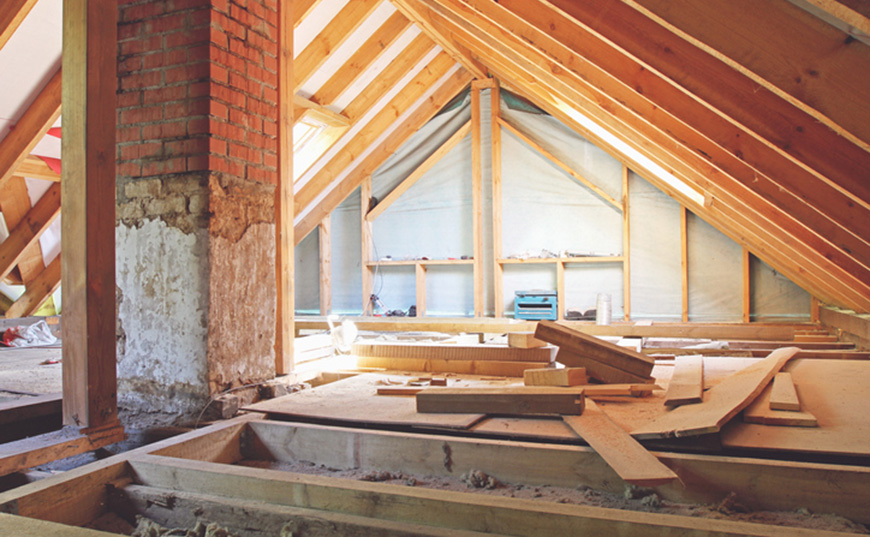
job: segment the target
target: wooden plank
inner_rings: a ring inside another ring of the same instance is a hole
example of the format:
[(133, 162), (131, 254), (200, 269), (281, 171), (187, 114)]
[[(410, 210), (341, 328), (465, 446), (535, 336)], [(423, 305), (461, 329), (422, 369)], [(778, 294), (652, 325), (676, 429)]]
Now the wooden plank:
[(359, 357), (356, 364), (360, 367), (380, 368), (388, 370), (429, 372), (440, 373), (474, 374), (488, 376), (523, 377), (524, 371), (528, 369), (540, 369), (543, 362), (504, 361), (484, 360), (459, 360), (424, 358), (395, 358)]
[(814, 342), (836, 342), (840, 340), (836, 335), (824, 334), (796, 334), (794, 339), (795, 343)]
[(65, 320), (63, 324), (63, 365), (64, 424), (97, 427), (117, 423), (115, 237), (117, 57), (117, 11), (95, 1), (83, 2), (65, 1), (63, 22), (64, 46), (63, 61), (63, 126), (62, 209), (64, 230), (61, 243), (63, 304)]
[(468, 388), (452, 388), (432, 387), (424, 389), (416, 395), (417, 411), (421, 413), (475, 413), (509, 415), (548, 414), (561, 414), (578, 415), (583, 413), (584, 405), (583, 390), (576, 388), (564, 389), (549, 387), (523, 386), (518, 387)]
[(379, 27), (335, 73), (332, 77), (320, 87), (312, 97), (312, 101), (326, 105), (330, 105), (364, 73), (412, 24), (401, 12), (395, 12)]
[(67, 525), (3, 513), (0, 513), (0, 530), (3, 534), (18, 537), (117, 537), (118, 534)]
[(791, 411), (773, 410), (770, 406), (770, 401), (772, 385), (768, 385), (765, 389), (743, 412), (743, 421), (746, 423), (752, 423), (768, 425), (808, 427), (818, 427), (818, 421), (814, 415), (805, 411)]
[(319, 285), (320, 315), (328, 315), (331, 311), (332, 298), (331, 279), (331, 217), (327, 217), (322, 220), (318, 228), (319, 234), (319, 240), (318, 244), (319, 252)]
[(52, 76), (14, 126), (0, 142), (0, 190), (6, 184), (20, 164), (27, 158), (33, 149), (60, 115), (61, 101), (61, 69), (58, 69)]
[(556, 357), (556, 361), (568, 367), (582, 367), (586, 369), (588, 377), (607, 383), (644, 383), (649, 381), (650, 377), (641, 376), (623, 370), (593, 359), (565, 348), (560, 348)]
[(294, 65), (293, 39), (294, 31), (294, 7), (291, 2), (280, 2), (278, 9), (278, 76), (277, 90), (278, 96), (277, 184), (275, 190), (275, 218), (276, 250), (275, 255), (276, 299), (275, 370), (277, 375), (289, 374), (294, 370), (293, 353), (295, 296), (294, 291), (294, 219), (293, 130), (293, 107), (296, 83)]
[[(496, 260), (503, 258), (503, 231), (502, 178), (502, 153), (500, 115), (501, 98), (499, 85), (495, 84), (491, 90), (491, 178), (492, 198), (491, 202), (492, 222), (492, 258)], [(494, 317), (501, 318), (504, 314), (504, 293), (503, 266), (498, 263), (493, 263), (493, 287)]]
[(822, 326), (829, 328), (836, 333), (840, 334), (841, 338), (853, 342), (866, 349), (870, 349), (870, 315), (861, 315), (857, 314), (853, 311), (840, 309), (829, 306), (820, 307), (819, 316)]
[(796, 389), (790, 373), (784, 372), (780, 372), (775, 375), (772, 382), (772, 386), (770, 398), (770, 410), (795, 411), (800, 411), (801, 407)]
[(383, 386), (377, 388), (377, 395), (398, 396), (413, 396), (425, 389), (423, 386)]
[[(655, 360), (645, 355), (583, 333), (551, 321), (540, 321), (535, 332), (535, 337), (561, 347), (559, 351), (565, 350), (591, 360), (600, 362), (611, 367), (617, 368), (642, 378), (649, 378)], [(562, 361), (567, 365), (574, 365)], [(590, 374), (594, 373), (590, 369)], [(605, 381), (609, 379), (599, 379)]]
[[(61, 188), (59, 184), (54, 184), (18, 222), (10, 231), (9, 235), (0, 245), (0, 279), (5, 278), (25, 255), (27, 249), (36, 245), (39, 237), (60, 214), (61, 204)], [(39, 258), (39, 265), (44, 268), (41, 251), (37, 245), (35, 251)], [(30, 277), (26, 282), (33, 281)]]
[(568, 387), (588, 384), (588, 379), (585, 368), (544, 368), (525, 370), (523, 378), (525, 386), (557, 386)]
[[(196, 494), (159, 488), (128, 485), (120, 489), (112, 488), (109, 499), (111, 510), (131, 519), (135, 516), (144, 516), (167, 528), (192, 528), (204, 519), (217, 524), (234, 535), (244, 535), (248, 537), (271, 537), (281, 535), (301, 535), (305, 536), (346, 535), (356, 537), (481, 537), (489, 534), (436, 527), (410, 523), (380, 520), (376, 518), (343, 514), (320, 509), (313, 509), (276, 505), (260, 501), (246, 501), (242, 499), (229, 499), (211, 494)], [(165, 501), (168, 496), (172, 498), (171, 502)], [(252, 519), (256, 520), (256, 524), (250, 524)]]
[(703, 356), (679, 356), (675, 358), (673, 374), (668, 385), (668, 390), (665, 399), (665, 406), (677, 406), (685, 404), (702, 402), (702, 398), (704, 385), (703, 380)]
[(445, 528), (508, 534), (520, 537), (547, 535), (614, 535), (620, 532), (635, 535), (655, 536), (678, 535), (689, 537), (743, 537), (750, 535), (761, 537), (833, 537), (840, 534), (825, 531), (640, 512), (499, 497), (459, 492), (390, 485), (242, 467), (141, 455), (130, 459), (130, 465), (143, 485), (202, 494), (219, 493), (224, 497), (317, 509), (325, 509), (352, 515), (370, 516), (385, 520), (431, 525)]
[(484, 299), (483, 248), (482, 193), (482, 150), (481, 141), (482, 135), (481, 82), (488, 83), (484, 80), (474, 80), (471, 85), (471, 155), (472, 177), (472, 226), (473, 264), (473, 291), (474, 317), (480, 317), (484, 316)]
[(511, 332), (507, 334), (508, 346), (514, 348), (521, 348), (525, 349), (543, 347), (547, 345), (546, 342), (539, 340), (534, 337), (534, 332)]
[(19, 165), (13, 173), (13, 175), (21, 177), (39, 179), (55, 182), (60, 182), (61, 178), (59, 173), (50, 168), (42, 158), (31, 154)]
[[(294, 61), (294, 74), (291, 87), (293, 95), (298, 93), (304, 84), (318, 69), (368, 17), (380, 3), (380, 0), (357, 0), (348, 4), (330, 20), (320, 33), (298, 54)], [(292, 30), (293, 26), (288, 24), (288, 30)]]
[(10, 442), (0, 445), (0, 476), (6, 475), (64, 458), (94, 450), (121, 441), (126, 437), (122, 425), (111, 425), (105, 428), (92, 430), (86, 433), (69, 428), (21, 440)]
[(703, 403), (678, 407), (633, 431), (632, 435), (638, 438), (659, 438), (691, 436), (718, 432), (724, 424), (742, 410), (757, 397), (774, 376), (800, 349), (792, 347), (775, 350), (766, 358), (731, 375), (707, 391)]
[(662, 388), (656, 384), (646, 383), (644, 384), (607, 384), (599, 385), (589, 384), (584, 387), (584, 394), (591, 398), (602, 396), (631, 396), (636, 397), (649, 395), (655, 390), (661, 390)]
[(498, 118), (499, 124), (514, 135), (564, 171), (576, 181), (594, 193), (600, 198), (621, 212), (623, 208), (623, 204), (613, 198), (602, 189), (576, 171), (561, 160), (534, 140), (528, 136), (506, 119), (502, 118)]
[(563, 416), (563, 421), (604, 459), (625, 482), (642, 487), (655, 487), (677, 480), (678, 476), (642, 446), (623, 429), (611, 420), (598, 406), (595, 402), (590, 400), (586, 404), (586, 409), (581, 416)]
[(805, 350), (849, 350), (854, 349), (854, 344), (847, 342), (813, 342), (785, 341), (736, 341), (732, 340), (727, 342), (728, 348), (736, 350), (749, 349), (759, 349), (774, 350), (779, 347), (790, 346)]
[(353, 345), (352, 352), (355, 356), (362, 357), (413, 359), (496, 361), (511, 361), (534, 362), (541, 364), (547, 364), (553, 362), (554, 352), (554, 347), (547, 347), (520, 349), (497, 345), (454, 345), (420, 344), (368, 343), (361, 342)]
[(293, 95), (294, 114), (295, 118), (294, 123), (300, 119), (305, 112), (311, 112), (317, 120), (322, 122), (329, 126), (336, 127), (347, 127), (351, 126), (351, 122), (349, 118), (343, 114), (334, 112), (330, 109), (300, 95)]
[[(527, 486), (548, 485), (571, 488), (584, 485), (593, 489), (622, 495), (626, 485), (593, 449), (585, 446), (541, 443), (356, 429), (266, 421), (253, 421), (245, 450), (248, 459), (288, 462), (310, 461), (341, 470), (370, 469), (445, 477), (452, 477), (473, 470), (479, 470), (506, 483), (521, 483)], [(833, 513), (866, 525), (870, 517), (866, 507), (870, 492), (870, 468), (865, 467), (699, 454), (654, 452), (657, 458), (679, 475), (681, 481), (658, 487), (655, 492), (666, 501), (702, 504), (716, 504), (734, 490), (746, 504), (757, 510), (790, 511), (803, 507), (815, 513)], [(445, 461), (444, 446), (450, 447), (450, 459)], [(559, 423), (570, 436), (576, 437), (565, 425)]]
[(2, 49), (36, 3), (36, 0), (10, 0), (4, 3), (4, 9), (0, 11), (0, 51)]
[(310, 12), (315, 7), (323, 0), (295, 0), (293, 8), (293, 12), (291, 20), (294, 28), (298, 26)]
[(416, 302), (416, 316), (421, 317), (426, 315), (426, 265), (421, 263), (415, 264), (415, 280)]
[(377, 203), (374, 207), (370, 208), (365, 216), (366, 220), (372, 222), (379, 216), (394, 202), (421, 178), (451, 150), (471, 132), (471, 121), (468, 121), (452, 135), (392, 190)]
[(61, 394), (46, 394), (33, 397), (27, 397), (0, 403), (0, 425), (7, 426), (12, 423), (27, 420), (35, 419), (60, 413), (62, 409), (62, 398)]

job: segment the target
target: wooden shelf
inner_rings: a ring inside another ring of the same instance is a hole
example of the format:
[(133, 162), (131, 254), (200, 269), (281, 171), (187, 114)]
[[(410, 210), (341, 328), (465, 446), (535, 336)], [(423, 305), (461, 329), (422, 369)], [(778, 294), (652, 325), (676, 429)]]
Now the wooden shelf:
[(370, 267), (381, 266), (412, 266), (421, 265), (425, 266), (438, 265), (473, 265), (474, 261), (473, 259), (430, 259), (426, 260), (393, 260), (371, 261), (365, 264)]
[(588, 257), (566, 257), (544, 258), (534, 258), (522, 259), (508, 258), (496, 260), (500, 265), (508, 264), (534, 264), (557, 263), (620, 263), (625, 260), (624, 256), (590, 256)]

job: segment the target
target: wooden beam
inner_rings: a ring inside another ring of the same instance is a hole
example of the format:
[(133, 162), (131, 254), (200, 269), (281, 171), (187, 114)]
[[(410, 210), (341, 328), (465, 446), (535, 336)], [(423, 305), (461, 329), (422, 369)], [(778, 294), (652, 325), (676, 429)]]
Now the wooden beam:
[(297, 240), (301, 240), (306, 234), (312, 230), (318, 221), (328, 214), (356, 188), (364, 178), (372, 173), (408, 139), (418, 129), (434, 116), (438, 111), (467, 86), (471, 79), (471, 75), (461, 69), (451, 75), (424, 101), (419, 103), (403, 124), (397, 128), (348, 173), (342, 181), (330, 190), (322, 200), (302, 218), (296, 227)]
[(374, 291), (374, 273), (370, 263), (373, 259), (373, 250), (372, 223), (365, 218), (371, 208), (372, 200), (372, 184), (371, 175), (367, 174), (360, 184), (361, 204), (360, 211), (361, 243), (362, 298), (362, 316), (373, 314), (374, 304), (372, 298)]
[[(772, 2), (764, 6), (746, 0), (724, 3), (707, 3), (690, 0), (667, 2), (660, 0), (630, 0), (628, 4), (759, 84), (765, 90), (782, 98), (810, 115), (825, 127), (870, 149), (870, 112), (864, 104), (870, 96), (862, 73), (870, 68), (870, 54), (864, 44), (798, 6), (788, 2)], [(844, 21), (870, 35), (870, 19), (837, 0), (805, 0), (805, 3)], [(728, 38), (736, 34), (740, 35), (740, 39)]]
[(397, 9), (406, 17), (422, 29), (426, 35), (436, 43), (452, 57), (455, 61), (461, 65), (476, 78), (481, 79), (486, 78), (486, 70), (475, 60), (462, 47), (443, 35), (422, 12), (413, 0), (390, 0)]
[(63, 364), (64, 422), (90, 428), (108, 426), (117, 423), (115, 239), (115, 158), (117, 66), (117, 10), (105, 9), (103, 2), (64, 0), (63, 104), (64, 114), (62, 201), (64, 232), (62, 236), (62, 279), (64, 316), (63, 331)]
[(426, 273), (427, 269), (425, 264), (419, 263), (415, 265), (415, 280), (416, 302), (416, 317), (426, 317)]
[(624, 320), (629, 322), (631, 318), (631, 296), (630, 292), (631, 288), (630, 267), (630, 222), (629, 169), (623, 162), (622, 167), (622, 197), (623, 219), (623, 270)]
[(471, 119), (472, 213), (473, 275), (473, 291), (474, 313), (475, 317), (482, 317), (484, 312), (483, 237), (482, 206), (482, 152), (481, 139), (482, 131), (481, 104), (481, 90), (485, 87), (489, 87), (488, 78), (481, 81), (473, 81), (471, 87)]
[(319, 232), (319, 281), (320, 315), (329, 315), (331, 311), (332, 296), (331, 289), (331, 217), (326, 217), (321, 222), (318, 228)]
[(275, 192), (276, 278), (276, 301), (275, 369), (277, 375), (290, 374), (294, 370), (293, 355), (295, 297), (294, 288), (294, 190), (293, 153), (293, 110), (296, 81), (293, 49), (294, 19), (294, 9), (293, 2), (279, 2), (278, 25), (278, 119), (278, 174)]
[[(25, 179), (17, 176), (12, 176), (0, 191), (0, 206), (7, 228), (10, 232), (18, 227), (32, 208), (27, 186)], [(34, 280), (45, 268), (41, 247), (35, 240), (30, 242), (18, 256), (16, 261), (23, 284), (27, 284)], [(58, 191), (56, 202), (61, 199)]]
[(42, 89), (35, 99), (6, 135), (0, 142), (0, 190), (5, 184), (27, 157), (60, 115), (61, 101), (61, 69), (58, 69)]
[(847, 25), (857, 30), (861, 33), (866, 36), (870, 35), (870, 9), (865, 2), (858, 0), (804, 0), (819, 9), (831, 16), (840, 20)]
[(555, 348), (551, 347), (518, 348), (496, 345), (421, 344), (367, 343), (361, 342), (353, 345), (352, 353), (358, 357), (421, 359), (427, 358), (449, 360), (460, 360), (537, 362), (539, 368), (552, 362)]
[(36, 0), (8, 0), (0, 11), (0, 51), (2, 49), (36, 3)]
[[(486, 36), (500, 35), (499, 39), (479, 37), (471, 33), (477, 29), (467, 29), (466, 37), (475, 40), (474, 48), (486, 56), (489, 68), (504, 78), (506, 73), (527, 87), (547, 85), (544, 91), (530, 89), (533, 101), (551, 112), (562, 110), (571, 105), (622, 136), (631, 143), (639, 143), (643, 154), (656, 163), (674, 171), (679, 178), (700, 191), (709, 191), (719, 203), (705, 205), (704, 217), (745, 243), (751, 242), (754, 251), (768, 260), (772, 256), (780, 260), (776, 267), (795, 281), (814, 280), (807, 287), (824, 290), (827, 297), (838, 296), (838, 300), (870, 307), (866, 300), (854, 293), (855, 286), (862, 287), (861, 278), (854, 279), (843, 271), (860, 270), (848, 256), (824, 246), (822, 236), (808, 232), (804, 224), (773, 208), (756, 193), (732, 183), (733, 179), (659, 130), (658, 122), (639, 123), (636, 115), (621, 108), (624, 104), (603, 93), (591, 99), (585, 96), (588, 91), (601, 92), (598, 88), (587, 84), (583, 77), (572, 78), (567, 71), (550, 60), (539, 66), (535, 50), (526, 47), (529, 37), (512, 37), (495, 27), (487, 26), (480, 32)], [(684, 196), (662, 180), (644, 176), (682, 201)], [(548, 31), (536, 30), (534, 41), (538, 46), (552, 39)], [(824, 279), (819, 269), (806, 269), (811, 265), (826, 265), (834, 259), (841, 265), (828, 264)], [(504, 4), (475, 3), (475, 9), (500, 9)], [(440, 8), (450, 2), (450, 9), (465, 9), (454, 2), (445, 0), (432, 7)], [(744, 222), (759, 218), (765, 219), (764, 225), (748, 226)], [(803, 272), (794, 270), (798, 255), (804, 259), (800, 262)], [(501, 47), (497, 53), (506, 57), (492, 56), (493, 47)], [(752, 205), (763, 204), (754, 208), (737, 208), (748, 203)], [(812, 252), (814, 248), (828, 252), (822, 256)], [(794, 244), (796, 234), (806, 246)], [(633, 165), (634, 169), (647, 170), (644, 165)], [(838, 281), (829, 276), (835, 273), (841, 275)], [(772, 240), (761, 235), (781, 236)], [(474, 23), (483, 25), (483, 20), (475, 18)], [(517, 73), (516, 66), (528, 71)], [(457, 25), (467, 24), (462, 20), (456, 20)], [(575, 120), (567, 122), (573, 126), (579, 123)], [(602, 108), (604, 101), (608, 101), (606, 110)], [(671, 155), (679, 155), (679, 159), (672, 160)], [(522, 19), (512, 19), (512, 25)], [(549, 53), (559, 53), (554, 47)], [(560, 118), (568, 115), (556, 113)], [(462, 16), (469, 16), (466, 9)]]
[[(550, 321), (539, 321), (535, 333), (536, 338), (560, 347), (560, 358), (562, 350), (567, 350), (593, 360), (622, 370), (644, 379), (648, 378), (654, 364), (654, 359), (637, 352), (594, 337), (560, 324)], [(590, 376), (594, 376), (594, 372), (587, 367)], [(566, 365), (576, 365), (563, 362)], [(599, 379), (604, 381), (608, 379)]]
[(368, 17), (380, 4), (380, 0), (356, 0), (347, 4), (299, 54), (294, 60), (294, 73), (293, 94), (298, 93), (304, 84), (318, 69)]
[[(493, 277), (494, 317), (499, 318), (504, 316), (504, 294), (503, 265), (498, 262), (503, 256), (503, 222), (502, 187), (502, 152), (500, 114), (501, 101), (499, 84), (496, 82), (491, 90), (491, 166), (492, 198), (491, 204), (492, 220)], [(565, 309), (560, 305), (560, 311)]]
[(596, 185), (571, 168), (560, 159), (551, 153), (504, 118), (498, 119), (500, 125), (517, 137), (560, 168), (578, 182), (593, 192), (603, 200), (620, 211), (623, 211), (623, 204), (619, 202)]
[(24, 294), (9, 307), (5, 314), (5, 318), (15, 318), (29, 316), (33, 315), (52, 294), (60, 287), (61, 281), (61, 257), (59, 254), (37, 277), (27, 284)]
[(331, 78), (320, 87), (312, 97), (312, 101), (326, 105), (331, 104), (365, 72), (412, 24), (401, 12), (394, 12), (372, 35), (336, 72)]
[(37, 156), (31, 154), (24, 159), (18, 166), (13, 173), (14, 176), (29, 178), (39, 179), (56, 182), (60, 182), (60, 174), (51, 169), (42, 159)]
[[(27, 248), (36, 243), (39, 237), (60, 214), (61, 204), (61, 188), (59, 184), (54, 184), (50, 188), (10, 232), (9, 236), (0, 245), (0, 279), (5, 278), (18, 263)], [(41, 262), (41, 254), (38, 250), (40, 257)]]
[(322, 0), (294, 0), (293, 8), (292, 21), (294, 30), (304, 19)]
[(681, 253), (681, 282), (682, 312), (681, 317), (683, 322), (688, 322), (689, 318), (689, 301), (688, 278), (689, 267), (688, 266), (688, 244), (687, 221), (687, 211), (685, 205), (680, 205), (680, 231)]
[(749, 251), (746, 247), (742, 247), (742, 288), (743, 292), (742, 297), (742, 319), (745, 324), (751, 322), (751, 294), (752, 289), (751, 266), (751, 255)]
[(442, 52), (423, 69), (394, 97), (375, 114), (368, 123), (327, 162), (318, 168), (316, 172), (296, 194), (296, 214), (303, 212), (310, 202), (342, 172), (348, 167), (387, 129), (414, 103), (429, 89), (431, 85), (445, 74), (455, 65), (448, 55)]
[(477, 388), (473, 387), (453, 388), (432, 387), (424, 389), (416, 394), (416, 407), (418, 413), (475, 413), (509, 415), (544, 414), (556, 414), (579, 415), (583, 413), (585, 402), (582, 388), (567, 388), (544, 386), (490, 387)]
[(372, 222), (379, 216), (394, 202), (412, 186), (460, 142), (468, 135), (471, 130), (472, 121), (469, 121), (464, 124), (428, 157), (399, 184), (385, 196), (373, 207), (368, 212), (365, 216), (366, 221)]
[(337, 113), (311, 100), (298, 95), (293, 95), (293, 103), (296, 109), (294, 115), (298, 120), (304, 112), (312, 113), (317, 120), (330, 126), (347, 127), (351, 124), (350, 119), (341, 113)]

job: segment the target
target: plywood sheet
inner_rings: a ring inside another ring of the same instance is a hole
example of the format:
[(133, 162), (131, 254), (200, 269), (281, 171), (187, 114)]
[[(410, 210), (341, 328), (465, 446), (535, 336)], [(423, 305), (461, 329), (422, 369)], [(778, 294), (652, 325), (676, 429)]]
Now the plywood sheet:
[(418, 414), (414, 397), (378, 397), (376, 393), (378, 385), (387, 385), (396, 381), (396, 377), (371, 373), (367, 373), (248, 406), (244, 409), (284, 416), (335, 422), (376, 424), (381, 425), (400, 425), (414, 427), (433, 428), (466, 429), (483, 418), (484, 414)]
[(816, 417), (819, 426), (815, 428), (803, 427), (787, 427), (746, 423), (735, 419), (722, 430), (722, 445), (732, 448), (769, 449), (807, 453), (870, 456), (870, 415), (867, 411), (866, 398), (867, 387), (870, 383), (870, 362), (862, 360), (828, 360), (798, 359), (786, 365), (785, 370), (791, 373), (794, 382), (798, 387), (802, 408)]

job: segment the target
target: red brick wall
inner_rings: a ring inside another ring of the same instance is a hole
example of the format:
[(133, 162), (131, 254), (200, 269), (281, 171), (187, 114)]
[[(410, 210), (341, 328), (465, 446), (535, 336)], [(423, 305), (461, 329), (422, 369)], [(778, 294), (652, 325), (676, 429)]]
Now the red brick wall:
[(277, 3), (273, 0), (121, 0), (119, 22), (118, 170), (121, 181), (208, 171), (246, 180), (276, 184), (277, 50)]

